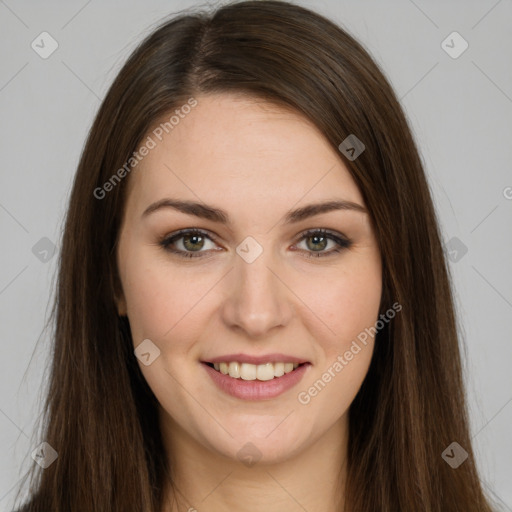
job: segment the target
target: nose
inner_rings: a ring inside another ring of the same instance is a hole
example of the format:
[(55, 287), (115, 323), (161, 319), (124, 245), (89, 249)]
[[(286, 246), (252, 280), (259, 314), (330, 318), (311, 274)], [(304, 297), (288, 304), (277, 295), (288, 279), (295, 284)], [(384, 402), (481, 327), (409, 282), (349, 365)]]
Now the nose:
[(225, 324), (232, 329), (241, 329), (248, 338), (260, 338), (266, 336), (270, 332), (288, 324), (293, 316), (293, 294), (286, 285), (282, 269), (268, 251), (264, 250), (258, 258), (250, 263), (237, 255), (235, 257), (235, 268), (229, 274), (227, 285), (227, 296), (222, 307), (222, 317)]

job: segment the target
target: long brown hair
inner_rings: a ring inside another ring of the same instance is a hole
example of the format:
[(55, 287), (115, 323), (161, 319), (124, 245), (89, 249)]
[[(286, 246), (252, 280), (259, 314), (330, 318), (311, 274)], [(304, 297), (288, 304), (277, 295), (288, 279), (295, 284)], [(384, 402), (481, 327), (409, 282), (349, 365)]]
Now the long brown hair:
[[(185, 12), (162, 24), (141, 43), (121, 70), (103, 101), (92, 127), (75, 176), (63, 236), (56, 297), (52, 316), (55, 320), (54, 345), (41, 437), (58, 452), (58, 457), (48, 469), (30, 468), (30, 512), (161, 511), (169, 469), (158, 425), (157, 402), (136, 364), (127, 317), (118, 316), (115, 299), (120, 287), (116, 264), (116, 247), (129, 177), (118, 181), (101, 199), (94, 194), (128, 161), (156, 121), (193, 97), (211, 93), (246, 93), (302, 113), (316, 125), (336, 150), (346, 137), (354, 133), (366, 149), (355, 161), (339, 154), (360, 189), (370, 213), (382, 255), (383, 269), (382, 313), (395, 301), (403, 305), (400, 314), (378, 333), (369, 372), (350, 409), (350, 422), (346, 511), (385, 512), (491, 511), (477, 472), (469, 432), (451, 284), (429, 186), (404, 113), (385, 76), (360, 43), (335, 24), (312, 11), (284, 1), (264, 0), (227, 4), (212, 12)], [(468, 459), (454, 470), (441, 455), (454, 440), (468, 452)]]

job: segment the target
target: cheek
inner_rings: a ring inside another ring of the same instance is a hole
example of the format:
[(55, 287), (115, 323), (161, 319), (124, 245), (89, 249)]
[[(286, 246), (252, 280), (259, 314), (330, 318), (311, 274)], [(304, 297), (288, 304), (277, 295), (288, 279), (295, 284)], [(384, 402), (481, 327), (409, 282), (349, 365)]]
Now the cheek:
[(378, 317), (382, 289), (380, 260), (376, 257), (365, 261), (354, 259), (354, 265), (349, 265), (333, 279), (315, 285), (317, 293), (309, 298), (319, 316), (329, 327), (330, 335), (315, 338), (322, 351), (319, 364), (310, 378), (300, 389), (297, 400), (311, 418), (315, 418), (318, 428), (333, 422), (346, 412), (356, 395), (367, 373), (370, 364), (374, 346), (373, 332), (368, 329), (374, 327)]
[(373, 261), (365, 266), (349, 266), (337, 273), (335, 278), (332, 274), (317, 277), (316, 279), (308, 281), (308, 287), (302, 291), (302, 296), (307, 297), (307, 304), (321, 322), (327, 326), (329, 335), (316, 341), (323, 346), (325, 354), (342, 353), (350, 347), (351, 341), (367, 328), (374, 325), (378, 317), (382, 288), (380, 265)]
[[(366, 346), (358, 342), (359, 347), (354, 350), (355, 354), (350, 350), (334, 354), (328, 358), (325, 365), (317, 370), (314, 375), (299, 391), (296, 398), (299, 411), (310, 419), (312, 431), (321, 432), (336, 422), (347, 413), (367, 374), (373, 351), (373, 341), (368, 341)], [(349, 361), (346, 356), (347, 352), (351, 354)]]
[[(378, 319), (382, 288), (380, 261), (377, 254), (374, 258), (354, 258), (333, 278), (332, 274), (316, 281), (308, 296), (308, 304), (322, 322), (317, 321), (315, 340), (320, 351), (319, 364), (306, 387), (301, 388), (308, 395), (302, 403), (311, 399), (311, 407), (325, 412), (329, 410), (333, 417), (340, 414), (349, 406), (366, 375), (372, 357), (374, 341), (372, 328)], [(328, 335), (322, 326), (324, 323), (328, 328)]]
[(205, 312), (201, 309), (206, 301), (200, 301), (215, 282), (215, 276), (174, 268), (165, 260), (165, 255), (161, 258), (149, 253), (155, 251), (152, 247), (152, 251), (134, 250), (124, 261), (124, 274), (123, 287), (127, 304), (127, 309), (134, 346), (136, 346), (145, 339), (149, 339), (156, 344), (160, 351), (159, 357), (149, 366), (139, 363), (142, 374), (165, 411), (172, 411), (172, 416), (176, 418), (189, 409), (188, 396), (182, 385), (196, 397), (197, 393), (193, 389), (194, 383), (187, 370), (187, 362), (193, 352), (195, 341), (199, 339)]
[(139, 253), (135, 252), (125, 260), (124, 273), (126, 278), (123, 284), (127, 305), (127, 311), (135, 344), (146, 338), (154, 339), (157, 344), (165, 344), (166, 348), (171, 348), (169, 340), (180, 338), (180, 347), (186, 346), (187, 339), (193, 339), (193, 328), (200, 323), (193, 320), (199, 310), (198, 305), (208, 289), (214, 284), (214, 277), (198, 273), (193, 274), (191, 270), (180, 270), (172, 267), (165, 260), (165, 255), (160, 259), (141, 250)]

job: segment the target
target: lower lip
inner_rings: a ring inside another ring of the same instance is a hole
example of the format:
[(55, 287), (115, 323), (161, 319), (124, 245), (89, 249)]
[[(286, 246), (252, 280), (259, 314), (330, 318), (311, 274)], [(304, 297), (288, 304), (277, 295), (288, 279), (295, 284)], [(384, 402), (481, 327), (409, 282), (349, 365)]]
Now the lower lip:
[(219, 389), (231, 396), (246, 400), (265, 400), (274, 398), (289, 390), (301, 380), (311, 363), (303, 364), (291, 372), (287, 373), (280, 377), (267, 381), (235, 379), (218, 371), (204, 363), (201, 363)]

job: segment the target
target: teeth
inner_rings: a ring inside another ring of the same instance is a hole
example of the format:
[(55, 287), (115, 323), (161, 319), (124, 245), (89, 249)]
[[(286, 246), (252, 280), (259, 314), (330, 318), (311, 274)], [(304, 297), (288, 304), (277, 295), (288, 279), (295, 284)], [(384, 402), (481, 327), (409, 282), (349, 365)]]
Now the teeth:
[(255, 380), (257, 375), (257, 366), (255, 365), (250, 364), (246, 363), (242, 363), (241, 365), (240, 372), (240, 377), (244, 380)]
[(286, 363), (280, 362), (272, 363), (268, 363), (257, 365), (246, 363), (240, 363), (233, 361), (229, 362), (214, 363), (213, 365), (216, 370), (225, 375), (229, 375), (230, 377), (249, 381), (252, 380), (267, 381), (277, 377), (280, 377), (287, 373), (289, 373), (298, 367), (300, 363)]
[(268, 363), (263, 365), (259, 365), (255, 368), (257, 369), (256, 374), (256, 378), (261, 381), (265, 381), (270, 380), (274, 378), (274, 366), (272, 363)]
[(280, 362), (274, 364), (274, 376), (277, 377), (284, 375), (284, 363)]
[(238, 362), (231, 362), (229, 363), (228, 372), (230, 377), (236, 378), (240, 378), (241, 376), (241, 370), (240, 366)]

